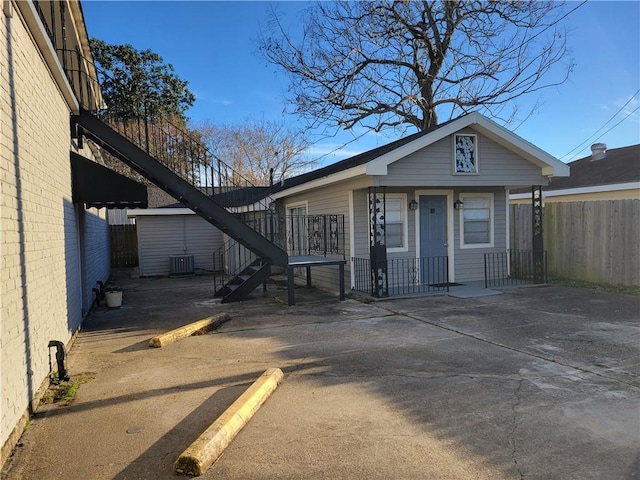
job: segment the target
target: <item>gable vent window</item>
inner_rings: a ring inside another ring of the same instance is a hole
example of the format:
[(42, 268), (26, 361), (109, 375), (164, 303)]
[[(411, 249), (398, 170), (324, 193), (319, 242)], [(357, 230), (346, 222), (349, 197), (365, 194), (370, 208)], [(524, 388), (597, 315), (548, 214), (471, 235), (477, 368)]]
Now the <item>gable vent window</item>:
[(477, 136), (473, 134), (454, 134), (454, 174), (478, 174), (478, 169)]

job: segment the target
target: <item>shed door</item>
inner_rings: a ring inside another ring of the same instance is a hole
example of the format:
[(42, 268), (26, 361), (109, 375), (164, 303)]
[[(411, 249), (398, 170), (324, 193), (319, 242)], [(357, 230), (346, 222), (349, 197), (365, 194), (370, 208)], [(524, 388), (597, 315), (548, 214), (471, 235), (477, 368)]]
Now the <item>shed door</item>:
[(434, 195), (424, 196), (420, 195), (419, 200), (420, 230), (420, 266), (422, 282), (430, 284), (437, 283), (442, 283), (446, 281), (447, 229), (447, 197), (443, 195)]

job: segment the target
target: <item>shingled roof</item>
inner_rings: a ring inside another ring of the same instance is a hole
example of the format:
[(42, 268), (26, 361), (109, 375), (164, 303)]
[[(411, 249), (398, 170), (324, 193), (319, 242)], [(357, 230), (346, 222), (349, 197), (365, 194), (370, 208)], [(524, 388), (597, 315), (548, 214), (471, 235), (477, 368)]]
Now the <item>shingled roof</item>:
[[(265, 199), (269, 195), (270, 187), (263, 186), (259, 187), (250, 186), (252, 187), (241, 187), (232, 190), (222, 191), (217, 187), (213, 193), (211, 186), (204, 191), (218, 204), (225, 207), (237, 207), (255, 204)], [(148, 188), (149, 208), (185, 208), (185, 206), (170, 195), (166, 193), (158, 187), (153, 186)]]
[(544, 188), (546, 191), (600, 185), (634, 182), (640, 181), (640, 144), (607, 150), (604, 158), (595, 161), (591, 155), (569, 163), (571, 172), (569, 177), (552, 178), (548, 186)]
[[(570, 177), (563, 177), (551, 178), (548, 186), (543, 187), (544, 191), (549, 191), (625, 183), (640, 182), (640, 144), (630, 146), (610, 149), (606, 150), (604, 157), (597, 160), (591, 155), (568, 163), (570, 170)], [(513, 189), (510, 193), (514, 194), (530, 192), (529, 189)]]
[(466, 115), (448, 121), (426, 130), (415, 133), (392, 142), (324, 167), (293, 177), (287, 179), (282, 183), (274, 185), (273, 192), (277, 192), (321, 178), (353, 168), (364, 164), (430, 133), (466, 116)]

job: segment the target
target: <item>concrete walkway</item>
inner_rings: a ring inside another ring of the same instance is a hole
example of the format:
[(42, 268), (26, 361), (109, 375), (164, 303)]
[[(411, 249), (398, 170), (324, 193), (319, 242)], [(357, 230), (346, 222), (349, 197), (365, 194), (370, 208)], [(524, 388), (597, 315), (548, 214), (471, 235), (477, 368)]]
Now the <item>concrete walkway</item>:
[[(171, 466), (179, 454), (268, 367), (280, 367), (285, 373), (284, 381), (203, 478), (256, 479), (286, 478), (377, 479), (640, 479), (640, 330), (638, 297), (565, 287), (509, 289), (500, 295), (469, 298), (438, 296), (366, 303), (350, 300), (338, 302), (335, 296), (304, 288), (296, 292), (297, 307), (285, 306), (286, 288), (271, 286), (267, 299), (258, 295), (240, 304), (218, 305), (211, 301), (211, 285), (206, 276), (188, 278), (123, 280), (125, 302), (120, 310), (98, 309), (87, 323), (69, 354), (68, 365), (72, 378), (89, 372), (94, 379), (80, 386), (76, 399), (69, 407), (58, 404), (40, 408), (3, 473), (2, 479), (176, 479)], [(190, 337), (162, 348), (148, 348), (149, 339), (158, 334), (224, 310), (233, 317), (215, 333)]]

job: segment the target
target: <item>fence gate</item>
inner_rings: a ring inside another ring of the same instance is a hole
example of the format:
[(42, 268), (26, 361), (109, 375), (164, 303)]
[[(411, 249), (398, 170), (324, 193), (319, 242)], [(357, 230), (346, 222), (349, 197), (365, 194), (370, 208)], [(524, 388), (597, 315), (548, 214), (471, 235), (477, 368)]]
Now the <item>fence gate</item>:
[(110, 225), (111, 267), (115, 268), (134, 267), (138, 266), (137, 225), (133, 224), (127, 225)]

